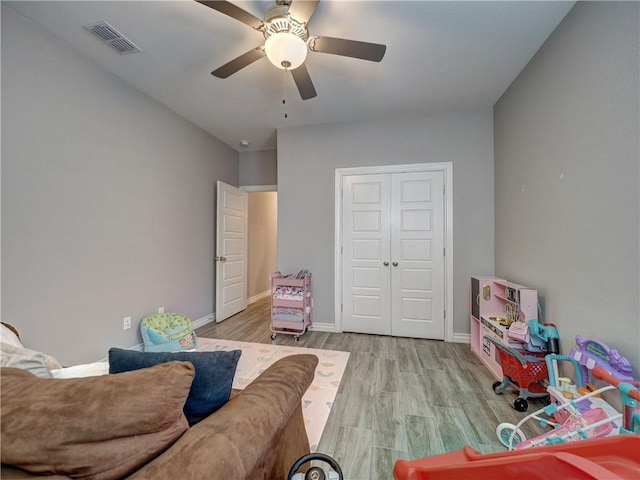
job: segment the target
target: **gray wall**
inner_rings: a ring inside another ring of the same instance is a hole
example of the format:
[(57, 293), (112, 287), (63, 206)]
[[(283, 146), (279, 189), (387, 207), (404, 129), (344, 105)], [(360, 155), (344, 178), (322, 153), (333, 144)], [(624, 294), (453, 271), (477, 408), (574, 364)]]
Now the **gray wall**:
[(277, 192), (270, 191), (268, 192), (249, 192), (248, 197), (248, 277), (247, 294), (248, 298), (261, 294), (270, 289), (270, 274), (277, 270), (277, 202), (278, 196)]
[(277, 185), (277, 153), (274, 149), (270, 151), (242, 152), (239, 155), (239, 180), (241, 186)]
[(639, 239), (639, 163), (639, 3), (580, 2), (572, 10), (495, 106), (495, 136), (496, 274), (538, 288), (543, 300), (544, 320), (557, 323), (564, 352), (572, 348), (576, 334), (604, 341), (631, 359), (637, 376), (640, 372)]
[(454, 270), (453, 275), (454, 333), (469, 333), (469, 277), (473, 274), (492, 274), (494, 265), (493, 220), (493, 122), (491, 109), (479, 109), (418, 117), (291, 128), (278, 131), (278, 267), (283, 271), (296, 271), (300, 268), (309, 268), (313, 274), (314, 302), (314, 322), (334, 324), (334, 177), (336, 168), (418, 163), (453, 162), (453, 210)]
[[(137, 328), (140, 317), (162, 306), (168, 311), (180, 311), (195, 320), (212, 313), (214, 303), (214, 193), (216, 179), (238, 186), (238, 153), (100, 68), (2, 5), (2, 320), (17, 325), (28, 347), (47, 352), (68, 364), (105, 358), (109, 346), (129, 347), (142, 342)], [(124, 316), (132, 316), (133, 328), (124, 332), (122, 326)]]

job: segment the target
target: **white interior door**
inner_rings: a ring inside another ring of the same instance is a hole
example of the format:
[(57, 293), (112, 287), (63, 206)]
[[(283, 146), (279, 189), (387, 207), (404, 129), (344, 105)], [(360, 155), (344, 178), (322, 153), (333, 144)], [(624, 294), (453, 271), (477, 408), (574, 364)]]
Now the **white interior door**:
[(391, 175), (391, 258), (392, 262), (391, 275), (391, 331), (393, 336), (436, 339), (444, 340), (445, 336), (444, 299), (444, 178), (442, 170), (429, 172), (401, 173)]
[(342, 330), (352, 332), (436, 339), (445, 339), (444, 297), (445, 293), (444, 230), (444, 173), (440, 170), (404, 173), (348, 175), (342, 177), (342, 268), (343, 275), (342, 316)]
[(225, 183), (217, 181), (216, 254), (216, 321), (219, 322), (247, 308), (247, 243), (248, 196), (246, 192)]
[(379, 175), (356, 175), (343, 177), (343, 225), (344, 239), (343, 243), (344, 275), (343, 327), (345, 331), (386, 335), (391, 335), (390, 314), (390, 293), (389, 289), (390, 271), (390, 181), (388, 173)]

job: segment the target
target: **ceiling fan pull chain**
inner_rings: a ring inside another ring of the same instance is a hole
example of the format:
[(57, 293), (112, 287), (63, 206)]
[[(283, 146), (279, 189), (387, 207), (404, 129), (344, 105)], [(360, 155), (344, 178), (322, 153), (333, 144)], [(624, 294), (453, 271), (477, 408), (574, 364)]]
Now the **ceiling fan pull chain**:
[(283, 69), (282, 82), (282, 101), (284, 113), (284, 118), (287, 119), (288, 117), (286, 102), (285, 95), (285, 81), (287, 72), (286, 68), (284, 71)]

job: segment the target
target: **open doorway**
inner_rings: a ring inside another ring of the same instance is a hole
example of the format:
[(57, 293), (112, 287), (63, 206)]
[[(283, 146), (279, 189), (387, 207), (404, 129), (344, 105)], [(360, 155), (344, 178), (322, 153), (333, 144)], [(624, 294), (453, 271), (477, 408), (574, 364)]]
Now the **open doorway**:
[(248, 248), (247, 299), (250, 304), (268, 296), (270, 292), (270, 276), (277, 268), (277, 191), (248, 191)]

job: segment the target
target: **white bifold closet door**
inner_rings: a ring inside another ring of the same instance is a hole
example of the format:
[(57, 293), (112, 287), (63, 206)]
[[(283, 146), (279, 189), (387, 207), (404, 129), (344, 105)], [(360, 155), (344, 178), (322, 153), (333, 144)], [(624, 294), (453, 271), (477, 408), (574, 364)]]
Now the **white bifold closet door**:
[(343, 177), (342, 223), (343, 241), (343, 331), (433, 339), (445, 339), (444, 298), (444, 175), (442, 171), (425, 171), (423, 172), (353, 175)]

